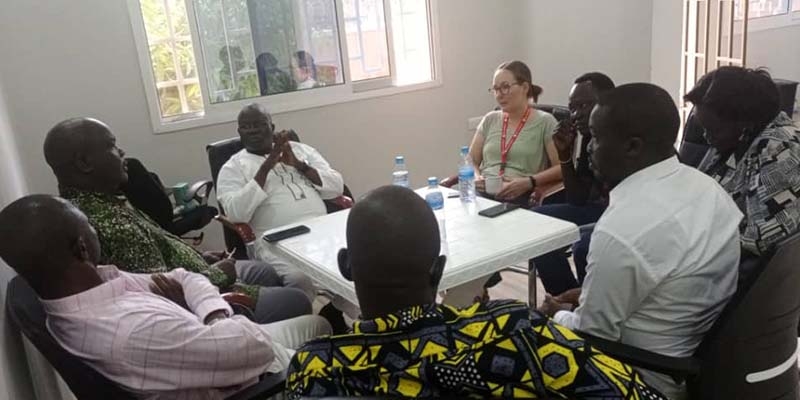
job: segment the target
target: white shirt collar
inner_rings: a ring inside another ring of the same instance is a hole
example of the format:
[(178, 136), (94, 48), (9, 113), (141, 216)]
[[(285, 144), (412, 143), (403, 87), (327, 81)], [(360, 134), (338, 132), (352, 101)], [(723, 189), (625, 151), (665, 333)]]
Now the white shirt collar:
[(620, 199), (626, 197), (628, 192), (632, 190), (641, 190), (640, 182), (660, 179), (677, 171), (680, 166), (677, 156), (672, 156), (662, 161), (640, 170), (626, 178), (615, 187), (609, 194), (609, 200), (612, 204), (616, 199)]

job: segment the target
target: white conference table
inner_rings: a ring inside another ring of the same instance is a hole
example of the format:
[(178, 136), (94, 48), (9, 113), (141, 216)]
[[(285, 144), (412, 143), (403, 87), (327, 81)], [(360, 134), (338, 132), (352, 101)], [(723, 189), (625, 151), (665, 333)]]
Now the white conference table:
[[(579, 239), (579, 229), (575, 224), (522, 209), (518, 209), (493, 218), (478, 216), (474, 206), (470, 209), (457, 198), (448, 198), (449, 194), (458, 193), (451, 189), (441, 188), (445, 197), (445, 220), (447, 244), (442, 246), (442, 252), (448, 256), (439, 289), (446, 290), (489, 275), (506, 267), (572, 244)], [(321, 286), (357, 305), (358, 301), (353, 284), (340, 275), (337, 260), (337, 252), (346, 246), (346, 225), (349, 209), (269, 230), (264, 235), (299, 225), (306, 225), (311, 232), (267, 245), (271, 250), (294, 264)], [(484, 198), (477, 198), (477, 210), (482, 210), (500, 203)], [(423, 194), (426, 189), (418, 189), (418, 193)]]

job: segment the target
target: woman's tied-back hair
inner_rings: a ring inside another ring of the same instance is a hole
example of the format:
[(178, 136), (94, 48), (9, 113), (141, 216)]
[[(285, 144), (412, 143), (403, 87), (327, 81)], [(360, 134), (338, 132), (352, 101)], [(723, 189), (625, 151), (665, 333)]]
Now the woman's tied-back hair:
[(532, 81), (532, 74), (530, 69), (524, 62), (514, 60), (514, 61), (506, 62), (498, 66), (497, 70), (504, 70), (508, 71), (513, 75), (515, 80), (520, 84), (525, 83), (529, 83), (529, 89), (527, 95), (528, 98), (532, 98), (534, 102), (538, 102), (538, 99), (543, 92), (543, 88), (537, 85), (534, 85)]

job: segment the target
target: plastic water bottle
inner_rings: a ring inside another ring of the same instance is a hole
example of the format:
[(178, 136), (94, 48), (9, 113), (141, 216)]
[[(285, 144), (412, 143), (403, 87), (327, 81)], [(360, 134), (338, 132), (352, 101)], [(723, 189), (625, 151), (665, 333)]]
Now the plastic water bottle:
[(437, 220), (439, 227), (441, 242), (446, 243), (446, 236), (444, 206), (444, 197), (439, 187), (437, 177), (428, 177), (428, 186), (425, 197), (426, 201), (433, 211)]
[(402, 186), (408, 188), (409, 186), (409, 174), (406, 165), (405, 160), (403, 156), (395, 156), (395, 164), (393, 174), (393, 185)]
[(475, 176), (472, 161), (469, 155), (469, 147), (464, 145), (461, 149), (461, 161), (458, 167), (459, 189), (461, 201), (465, 203), (474, 203), (476, 198), (475, 185)]

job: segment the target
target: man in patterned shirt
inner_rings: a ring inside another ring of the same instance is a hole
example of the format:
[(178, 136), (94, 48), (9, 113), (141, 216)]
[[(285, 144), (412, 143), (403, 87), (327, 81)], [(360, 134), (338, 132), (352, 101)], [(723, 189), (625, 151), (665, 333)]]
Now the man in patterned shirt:
[(311, 303), (299, 289), (276, 287), (282, 281), (270, 266), (260, 262), (236, 262), (230, 259), (219, 259), (218, 253), (200, 253), (177, 237), (165, 231), (141, 212), (133, 208), (118, 190), (127, 179), (122, 151), (117, 147), (115, 137), (104, 123), (91, 118), (76, 118), (63, 121), (49, 131), (44, 146), (45, 158), (57, 177), (61, 195), (72, 202), (86, 214), (98, 233), (103, 248), (102, 259), (103, 264), (112, 264), (127, 272), (153, 274), (181, 268), (204, 275), (221, 290), (241, 293), (245, 304), (253, 308), (258, 323), (268, 323), (311, 313)]
[(352, 209), (347, 222), (347, 249), (341, 250), (338, 257), (341, 274), (353, 281), (364, 319), (354, 323), (354, 334), (326, 337), (310, 341), (300, 348), (290, 363), (287, 384), (290, 397), (381, 395), (412, 397), (499, 397), (638, 399), (666, 399), (647, 385), (633, 369), (587, 346), (572, 332), (551, 322), (522, 303), (509, 300), (479, 303), (462, 310), (436, 303), (436, 290), (445, 265), (445, 256), (441, 256), (438, 228), (434, 215), (425, 202), (411, 190), (395, 186), (376, 189)]

